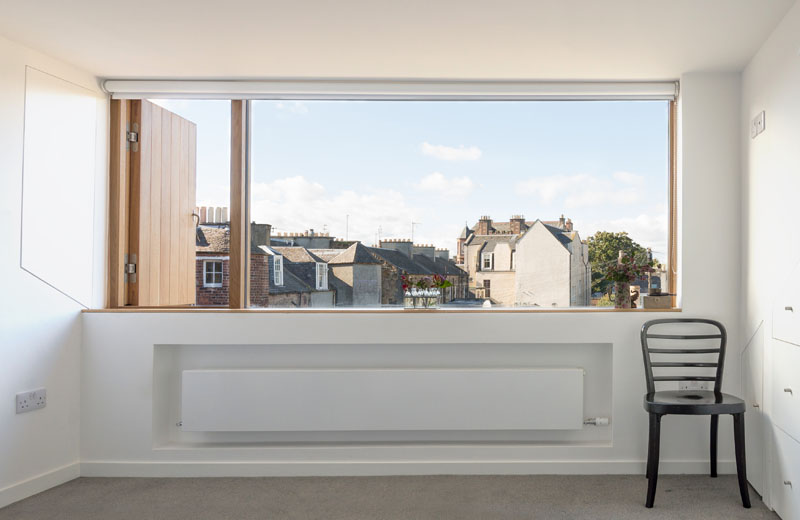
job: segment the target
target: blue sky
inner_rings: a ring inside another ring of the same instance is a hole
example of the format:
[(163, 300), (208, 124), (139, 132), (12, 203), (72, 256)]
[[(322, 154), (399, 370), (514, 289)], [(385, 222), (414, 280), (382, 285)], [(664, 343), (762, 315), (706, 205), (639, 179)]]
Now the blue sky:
[[(663, 258), (666, 249), (668, 180), (667, 102), (430, 102), (256, 101), (253, 106), (252, 219), (272, 224), (277, 232), (300, 231), (311, 228), (371, 244), (378, 238), (411, 238), (411, 222), (415, 222), (414, 241), (454, 249), (456, 238), (466, 222), (472, 225), (484, 213), (501, 222), (520, 212), (529, 220), (555, 220), (562, 214), (572, 219), (582, 239), (599, 230), (628, 231), (633, 238)], [(229, 102), (168, 100), (158, 103), (198, 124), (198, 205), (228, 205)]]

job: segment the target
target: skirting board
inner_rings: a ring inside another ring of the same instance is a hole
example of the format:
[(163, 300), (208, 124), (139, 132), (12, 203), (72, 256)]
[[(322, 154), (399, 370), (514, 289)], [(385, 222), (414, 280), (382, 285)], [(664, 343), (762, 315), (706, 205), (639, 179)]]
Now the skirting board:
[[(402, 462), (252, 462), (132, 462), (96, 461), (81, 463), (81, 476), (88, 477), (277, 477), (322, 476), (379, 476), (402, 475), (479, 475), (586, 474), (644, 474), (645, 461), (502, 461), (426, 462), (422, 461)], [(684, 461), (660, 461), (659, 468), (660, 474), (705, 474), (709, 471), (708, 460), (688, 460)], [(735, 474), (736, 469), (734, 460), (719, 460), (717, 471), (721, 474)]]
[(75, 462), (9, 486), (0, 490), (0, 509), (13, 503), (67, 482), (79, 477), (81, 468), (79, 463)]

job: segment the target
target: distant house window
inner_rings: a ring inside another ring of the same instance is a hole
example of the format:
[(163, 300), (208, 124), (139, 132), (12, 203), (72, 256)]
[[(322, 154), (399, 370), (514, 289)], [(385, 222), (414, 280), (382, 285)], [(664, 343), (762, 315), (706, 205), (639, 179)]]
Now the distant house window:
[(486, 298), (490, 298), (490, 294), (491, 282), (490, 280), (483, 280), (484, 293), (484, 297)]
[(493, 254), (491, 253), (483, 253), (482, 256), (482, 270), (492, 270), (493, 268)]
[(283, 257), (279, 255), (274, 257), (273, 268), (273, 281), (276, 286), (283, 286)]
[(223, 261), (204, 261), (204, 287), (222, 287), (223, 277)]
[(511, 252), (510, 266), (511, 270), (515, 270), (515, 252), (513, 249)]
[(316, 262), (316, 290), (328, 290), (328, 268), (327, 264), (320, 262)]

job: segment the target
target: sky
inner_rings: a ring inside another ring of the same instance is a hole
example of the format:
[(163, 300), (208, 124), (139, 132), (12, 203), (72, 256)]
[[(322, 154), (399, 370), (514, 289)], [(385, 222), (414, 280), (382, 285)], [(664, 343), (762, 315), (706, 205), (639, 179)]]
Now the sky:
[[(455, 251), (456, 239), (466, 223), (471, 228), (482, 214), (506, 223), (513, 214), (523, 214), (527, 220), (557, 220), (561, 214), (570, 219), (583, 240), (598, 231), (627, 231), (632, 238), (662, 258), (666, 257), (668, 188), (668, 103), (659, 101), (254, 101), (252, 115), (251, 220), (272, 225), (274, 233), (301, 232), (310, 228), (371, 245), (381, 238), (412, 238), (416, 241)], [(155, 100), (160, 105), (197, 124), (197, 206), (229, 206), (230, 104), (226, 101)]]

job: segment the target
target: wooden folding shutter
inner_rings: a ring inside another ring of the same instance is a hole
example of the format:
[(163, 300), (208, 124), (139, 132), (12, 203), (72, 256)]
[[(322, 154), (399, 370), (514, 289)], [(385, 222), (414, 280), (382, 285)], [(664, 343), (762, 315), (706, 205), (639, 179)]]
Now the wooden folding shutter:
[(138, 306), (166, 306), (195, 304), (195, 250), (196, 232), (194, 216), (196, 181), (196, 124), (145, 100), (131, 100), (130, 105), (130, 126), (136, 134), (136, 142), (131, 142), (129, 151), (130, 189), (128, 249), (128, 261), (136, 264), (135, 276), (128, 275), (127, 304)]

